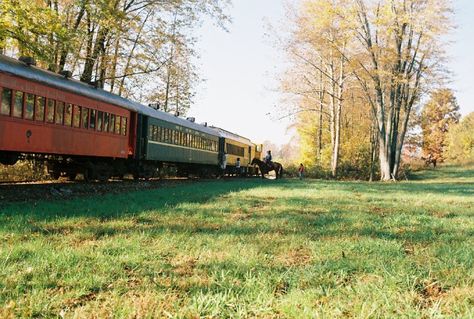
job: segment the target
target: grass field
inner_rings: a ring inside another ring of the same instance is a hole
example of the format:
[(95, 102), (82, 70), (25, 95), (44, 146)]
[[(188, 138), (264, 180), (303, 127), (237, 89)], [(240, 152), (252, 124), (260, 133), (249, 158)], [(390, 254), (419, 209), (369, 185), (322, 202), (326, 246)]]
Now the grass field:
[(279, 181), (261, 180), (200, 182), (163, 189), (61, 201), (0, 204), (0, 317), (133, 318), (175, 317), (180, 318), (241, 318), (248, 317), (271, 318), (347, 317), (366, 318), (447, 318), (474, 317), (474, 166), (464, 168), (448, 168), (418, 173), (413, 181), (383, 184), (379, 183), (287, 180)]

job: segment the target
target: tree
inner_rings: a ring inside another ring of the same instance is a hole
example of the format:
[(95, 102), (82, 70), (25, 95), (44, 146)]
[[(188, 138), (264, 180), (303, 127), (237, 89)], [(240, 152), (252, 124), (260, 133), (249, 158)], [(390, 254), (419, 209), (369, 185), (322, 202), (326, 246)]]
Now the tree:
[(340, 17), (346, 6), (345, 1), (335, 0), (307, 0), (302, 2), (302, 7), (295, 21), (295, 29), (285, 47), (293, 65), (282, 84), (282, 89), (286, 92), (299, 96), (296, 112), (312, 112), (316, 117), (314, 123), (318, 126), (315, 132), (318, 134), (317, 141), (317, 152), (314, 156), (320, 160), (323, 156), (323, 137), (324, 119), (328, 121), (328, 127), (330, 134), (330, 167), (333, 177), (337, 176), (338, 165), (340, 160), (341, 128), (342, 115), (344, 104), (344, 96), (349, 75), (347, 68), (347, 46), (349, 40), (340, 27), (343, 22)]
[(37, 1), (15, 0), (2, 0), (0, 4), (0, 52), (7, 50), (15, 55), (27, 55), (36, 58), (40, 66), (45, 67), (55, 72), (67, 69), (83, 81), (126, 97), (134, 98), (142, 102), (157, 102), (154, 98), (167, 88), (167, 99), (159, 99), (160, 104), (167, 105), (182, 113), (190, 106), (198, 78), (196, 68), (193, 63), (197, 53), (194, 49), (196, 28), (205, 16), (211, 16), (222, 29), (230, 19), (224, 12), (231, 0), (172, 0), (166, 1), (144, 0), (41, 0)]
[(400, 165), (401, 154), (413, 107), (418, 102), (429, 85), (437, 76), (442, 65), (443, 49), (442, 35), (450, 29), (450, 9), (448, 0), (382, 0), (378, 1), (356, 0), (352, 11), (348, 12), (347, 20), (351, 21), (354, 38), (358, 43), (358, 56), (351, 59), (355, 74), (371, 106), (374, 119), (377, 125), (381, 176), (382, 180), (396, 179)]
[(452, 162), (456, 162), (460, 163), (465, 162), (474, 162), (474, 112), (464, 117), (458, 124), (452, 125), (447, 135), (446, 140), (445, 158)]
[(421, 116), (421, 125), (423, 137), (422, 148), (424, 158), (430, 159), (434, 163), (439, 163), (443, 162), (445, 158), (444, 153), (446, 145), (445, 141), (447, 134), (451, 127), (459, 121), (460, 117), (459, 110), (459, 106), (452, 91), (448, 89), (441, 89), (431, 93), (431, 98), (424, 107)]
[[(364, 143), (369, 141), (371, 153), (370, 162), (376, 159), (374, 152), (378, 148), (378, 157), (381, 180), (392, 180), (397, 178), (403, 147), (407, 134), (410, 130), (411, 116), (423, 97), (444, 75), (443, 70), (444, 47), (443, 36), (451, 29), (449, 0), (354, 0), (350, 1), (328, 0), (305, 0), (290, 35), (291, 40), (287, 50), (296, 58), (292, 60), (295, 66), (291, 79), (299, 77), (299, 81), (291, 81), (296, 84), (285, 87), (286, 92), (293, 92), (301, 96), (298, 102), (301, 109), (318, 110), (318, 100), (324, 107), (324, 111), (320, 109), (319, 115), (327, 112), (328, 125), (331, 133), (331, 168), (334, 175), (339, 157), (341, 139), (346, 138), (341, 127), (341, 119), (352, 97), (363, 98), (364, 103), (358, 103), (366, 112), (364, 118)], [(314, 104), (308, 108), (308, 100), (315, 100)], [(325, 92), (324, 99), (319, 93)]]

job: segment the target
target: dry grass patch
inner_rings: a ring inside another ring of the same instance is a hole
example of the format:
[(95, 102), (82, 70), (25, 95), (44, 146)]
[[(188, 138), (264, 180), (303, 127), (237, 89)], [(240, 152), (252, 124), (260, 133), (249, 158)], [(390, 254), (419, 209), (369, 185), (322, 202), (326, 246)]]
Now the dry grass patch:
[(289, 267), (298, 267), (305, 266), (311, 263), (312, 259), (312, 251), (308, 248), (303, 246), (299, 246), (290, 250), (279, 254), (276, 258), (277, 263), (284, 266)]

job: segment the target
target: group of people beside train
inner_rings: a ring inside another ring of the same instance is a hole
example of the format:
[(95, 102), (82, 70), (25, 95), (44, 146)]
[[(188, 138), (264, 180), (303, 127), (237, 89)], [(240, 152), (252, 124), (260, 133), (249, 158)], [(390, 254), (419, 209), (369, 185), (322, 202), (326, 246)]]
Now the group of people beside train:
[[(227, 153), (224, 152), (222, 156), (221, 165), (221, 174), (222, 178), (225, 175), (227, 167)], [(241, 159), (237, 158), (235, 166), (233, 172), (230, 173), (236, 176), (240, 176), (242, 175), (241, 164)], [(264, 159), (264, 163), (270, 167), (272, 167), (273, 166), (271, 150), (268, 150)], [(302, 179), (304, 178), (305, 168), (303, 164), (301, 163), (298, 169), (298, 176), (301, 180)]]

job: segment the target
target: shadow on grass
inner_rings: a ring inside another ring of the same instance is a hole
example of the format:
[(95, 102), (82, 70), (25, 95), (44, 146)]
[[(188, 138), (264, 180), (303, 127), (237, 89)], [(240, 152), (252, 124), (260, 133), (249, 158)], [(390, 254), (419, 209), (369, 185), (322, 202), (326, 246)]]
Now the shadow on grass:
[[(356, 213), (349, 207), (357, 201), (353, 196), (340, 196), (332, 191), (363, 194), (398, 193), (408, 193), (413, 195), (440, 194), (451, 194), (459, 196), (474, 196), (474, 185), (467, 183), (463, 184), (451, 183), (385, 183), (306, 181), (290, 180), (276, 181), (247, 180), (243, 181), (206, 181), (166, 188), (61, 201), (20, 204), (11, 204), (0, 210), (0, 230), (21, 233), (33, 233), (47, 236), (77, 232), (89, 238), (94, 239), (119, 235), (146, 232), (150, 234), (196, 234), (248, 236), (259, 234), (294, 235), (307, 237), (313, 240), (329, 237), (365, 237), (426, 243), (438, 240), (440, 236), (447, 236), (456, 242), (474, 234), (458, 233), (452, 234), (447, 229), (428, 223), (424, 223), (415, 229), (402, 229), (386, 230), (384, 226), (384, 216), (370, 215), (370, 202), (365, 203)], [(265, 198), (257, 197), (237, 198), (230, 210), (241, 209), (245, 215), (244, 220), (232, 220), (229, 211), (221, 211), (215, 207), (200, 207), (192, 204), (214, 204), (214, 200), (233, 202), (229, 194), (252, 189), (272, 189), (274, 202), (265, 202)], [(336, 198), (331, 202), (324, 198), (320, 200), (294, 195), (278, 200), (278, 189), (295, 190), (307, 189), (312, 187), (323, 189)], [(364, 227), (355, 226), (354, 213), (361, 214), (366, 218)], [(80, 226), (73, 223), (79, 218), (88, 218), (93, 220), (80, 222)], [(109, 223), (115, 221), (127, 223), (119, 226)], [(154, 215), (141, 214), (154, 211)], [(68, 218), (74, 222), (67, 223)], [(395, 212), (394, 208), (387, 207)]]
[(250, 180), (243, 182), (239, 181), (211, 182), (205, 181), (189, 184), (149, 190), (141, 190), (117, 194), (97, 195), (72, 199), (23, 203), (4, 203), (0, 210), (0, 219), (12, 220), (19, 219), (30, 219), (40, 221), (56, 220), (62, 218), (90, 217), (99, 219), (103, 221), (133, 215), (151, 210), (156, 210), (166, 214), (172, 208), (181, 204), (192, 203), (205, 203), (223, 195), (252, 188), (271, 186), (273, 183), (266, 183), (259, 180)]
[[(114, 218), (100, 218), (104, 223), (99, 222), (82, 225), (76, 227), (70, 224), (58, 225), (51, 223), (25, 224), (17, 230), (23, 234), (34, 234), (45, 236), (66, 235), (74, 233), (84, 240), (98, 240), (109, 237), (124, 235), (128, 237), (145, 233), (150, 236), (205, 236), (210, 236), (216, 240), (222, 237), (232, 236), (245, 238), (248, 242), (259, 241), (260, 236), (268, 236), (286, 238), (294, 236), (307, 238), (314, 241), (332, 239), (337, 240), (355, 238), (364, 239), (375, 239), (427, 245), (436, 242), (462, 242), (474, 236), (474, 231), (470, 230), (453, 231), (447, 224), (440, 224), (430, 218), (414, 227), (410, 223), (404, 224), (397, 223), (397, 227), (386, 226), (391, 221), (382, 216), (370, 213), (365, 206), (361, 212), (355, 212), (349, 209), (338, 207), (340, 203), (336, 203), (334, 208), (326, 210), (314, 205), (313, 201), (302, 198), (295, 198), (291, 201), (296, 204), (285, 208), (279, 207), (267, 207), (265, 211), (254, 212), (250, 209), (247, 216), (241, 220), (234, 220), (231, 212), (216, 213), (200, 207), (189, 208), (181, 213), (173, 213), (176, 218), (161, 214), (141, 216), (117, 216), (119, 221), (127, 221), (125, 225), (118, 225), (106, 222)], [(254, 199), (238, 201), (243, 208), (254, 203)], [(358, 218), (364, 217), (364, 222), (360, 223)]]

